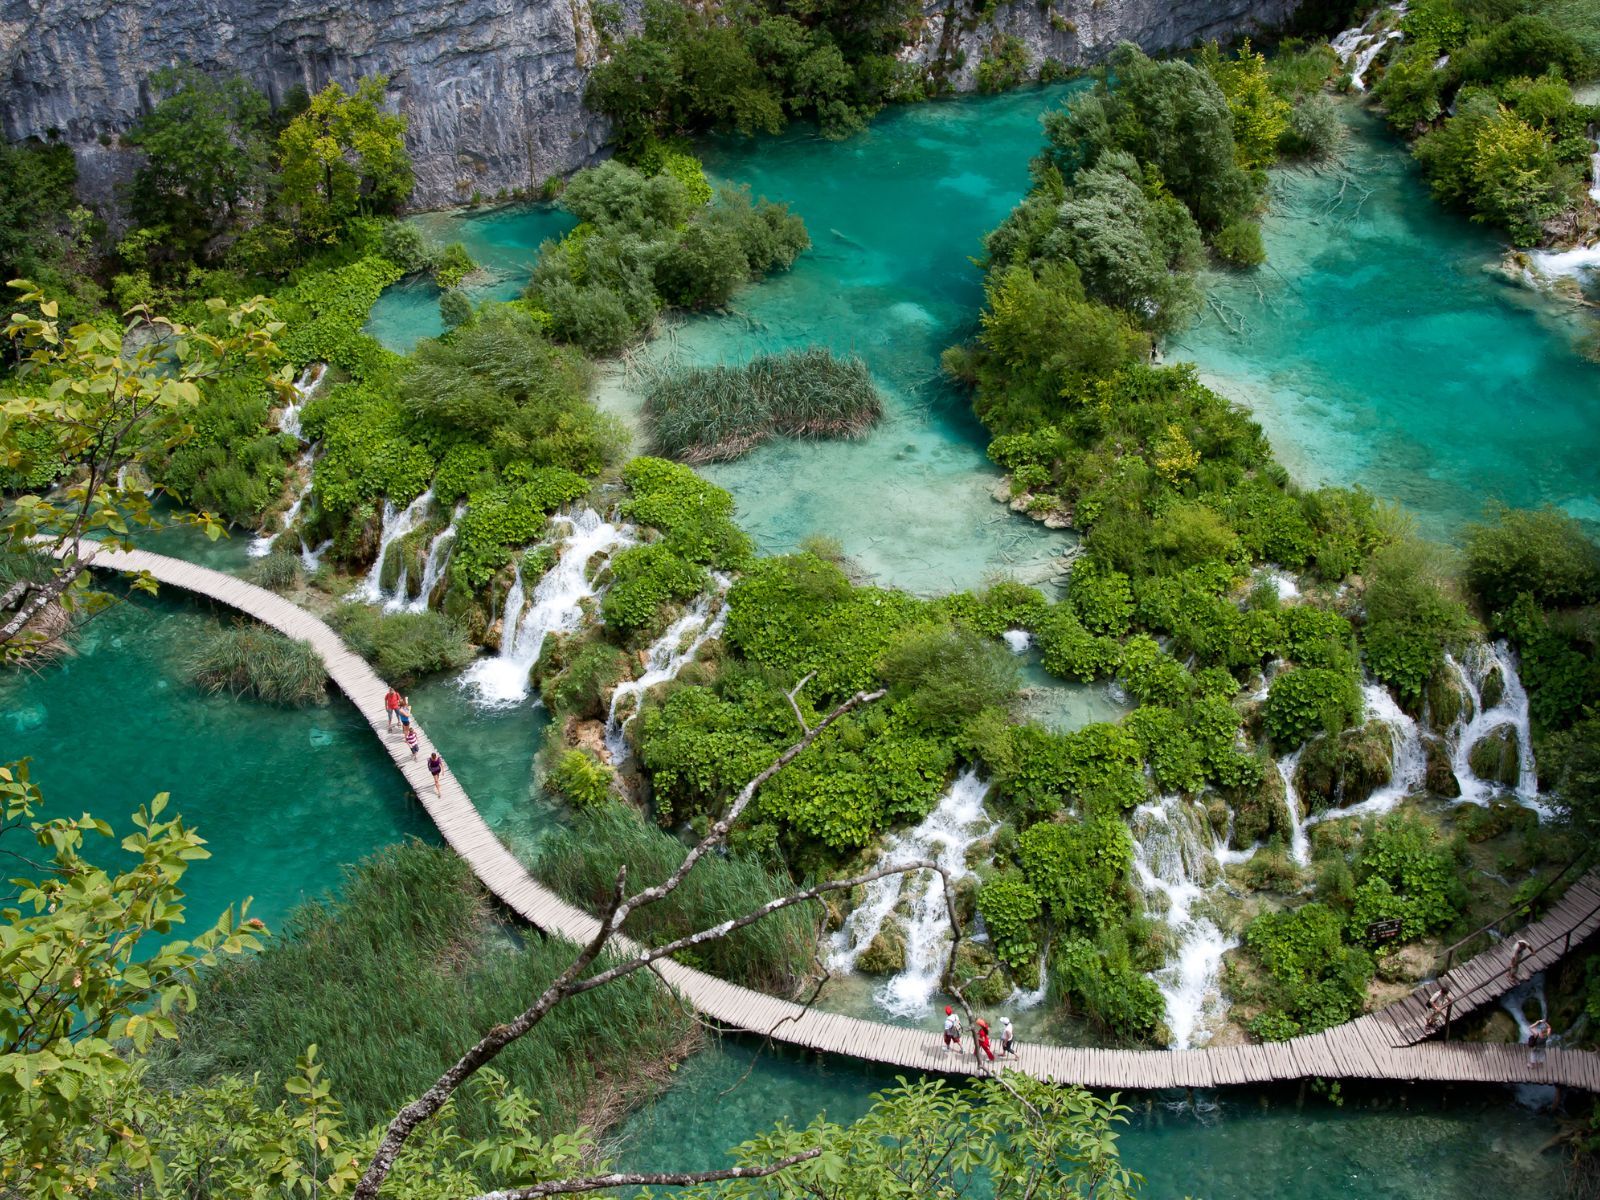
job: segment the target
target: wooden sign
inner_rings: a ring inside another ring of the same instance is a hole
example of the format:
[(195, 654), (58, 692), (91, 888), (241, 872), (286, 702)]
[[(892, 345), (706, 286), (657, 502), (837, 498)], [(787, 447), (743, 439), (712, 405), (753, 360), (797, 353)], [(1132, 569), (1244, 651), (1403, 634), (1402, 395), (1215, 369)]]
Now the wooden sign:
[(1391, 940), (1399, 936), (1402, 930), (1403, 923), (1401, 919), (1393, 918), (1374, 921), (1367, 926), (1366, 935), (1369, 941), (1379, 942)]

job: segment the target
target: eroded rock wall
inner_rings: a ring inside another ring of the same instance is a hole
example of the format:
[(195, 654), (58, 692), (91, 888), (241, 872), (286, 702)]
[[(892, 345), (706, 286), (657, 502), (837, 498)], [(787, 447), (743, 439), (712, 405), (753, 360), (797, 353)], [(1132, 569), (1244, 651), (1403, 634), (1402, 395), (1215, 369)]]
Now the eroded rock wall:
[[(162, 66), (186, 63), (245, 74), (276, 102), (298, 84), (310, 90), (380, 72), (389, 75), (392, 101), (409, 117), (408, 141), (416, 172), (415, 207), (437, 207), (529, 188), (593, 160), (604, 144), (606, 123), (582, 106), (583, 84), (599, 43), (587, 0), (0, 0), (0, 132), (10, 139), (58, 136), (78, 151), (82, 193), (104, 202), (137, 160), (117, 139), (149, 104), (148, 75)], [(1031, 0), (1000, 6), (990, 21), (970, 29), (971, 0), (930, 4), (908, 58), (924, 63), (965, 60), (948, 75), (957, 88), (970, 88), (985, 45), (1000, 31), (1026, 43), (1035, 67), (1050, 57), (1069, 67), (1092, 63), (1124, 39), (1157, 51), (1281, 22), (1298, 0), (1059, 0), (1047, 7)], [(630, 23), (638, 18), (639, 0), (626, 0), (621, 8)]]

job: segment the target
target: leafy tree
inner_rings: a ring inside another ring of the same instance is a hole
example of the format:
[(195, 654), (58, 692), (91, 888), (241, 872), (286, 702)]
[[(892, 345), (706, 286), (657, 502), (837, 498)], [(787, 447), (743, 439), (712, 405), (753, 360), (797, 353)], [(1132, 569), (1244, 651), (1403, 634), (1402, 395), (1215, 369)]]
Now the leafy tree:
[(1278, 144), (1287, 128), (1291, 105), (1274, 90), (1264, 54), (1253, 50), (1248, 38), (1234, 57), (1225, 57), (1213, 41), (1201, 50), (1200, 64), (1215, 81), (1226, 99), (1231, 116), (1236, 158), (1240, 166), (1248, 170), (1268, 167), (1276, 161)]
[(363, 78), (351, 94), (334, 82), (311, 98), (307, 109), (290, 121), (277, 140), (281, 200), (293, 213), (303, 237), (335, 241), (353, 217), (395, 212), (410, 194), (413, 178), (404, 143), (406, 117), (385, 111), (386, 75)]
[(89, 265), (85, 258), (95, 226), (90, 212), (77, 203), (75, 188), (77, 173), (75, 156), (69, 146), (27, 141), (18, 144), (0, 143), (0, 282), (16, 279), (33, 279), (41, 290), (60, 302), (68, 318), (87, 318), (104, 298), (90, 276)]
[[(278, 355), (272, 338), (282, 327), (259, 299), (230, 310), (219, 300), (208, 301), (206, 321), (192, 328), (141, 312), (137, 323), (154, 336), (128, 337), (123, 329), (80, 325), (61, 330), (57, 305), (24, 281), (19, 303), (38, 306), (39, 318), (13, 312), (5, 334), (24, 359), (13, 378), (0, 385), (0, 464), (12, 468), (39, 454), (70, 467), (74, 474), (60, 498), (29, 492), (18, 497), (0, 516), (0, 550), (40, 565), (0, 594), (0, 658), (29, 652), (45, 635), (31, 624), (49, 606), (99, 605), (108, 599), (91, 588), (86, 573), (94, 555), (79, 539), (102, 534), (110, 545), (124, 545), (132, 527), (158, 524), (145, 487), (123, 469), (138, 466), (152, 446), (183, 441), (194, 409), (225, 373), (255, 371), (286, 394), (288, 378), (266, 374)], [(220, 537), (221, 526), (203, 514), (192, 519)], [(145, 576), (134, 585), (153, 592), (154, 581)]]
[(0, 767), (1, 835), (21, 833), (36, 842), (42, 863), (20, 856), (41, 874), (13, 880), (8, 906), (0, 911), (5, 951), (0, 978), (0, 1037), (0, 1181), (22, 1194), (55, 1200), (90, 1190), (109, 1167), (141, 1169), (151, 1162), (151, 1147), (140, 1121), (149, 1098), (130, 1088), (136, 1073), (115, 1045), (124, 1038), (141, 1053), (156, 1040), (176, 1037), (175, 1014), (192, 1005), (197, 971), (225, 957), (258, 948), (261, 923), (229, 909), (191, 938), (150, 945), (186, 920), (181, 881), (191, 862), (208, 857), (203, 840), (178, 819), (162, 819), (168, 796), (160, 794), (132, 818), (136, 831), (120, 841), (132, 860), (116, 871), (100, 866), (84, 853), (88, 841), (115, 836), (109, 824), (91, 817), (39, 819), (43, 801), (23, 761)]
[(207, 242), (234, 223), (241, 208), (262, 203), (269, 184), (271, 150), (269, 105), (266, 96), (239, 75), (221, 79), (193, 67), (171, 67), (155, 72), (148, 83), (163, 97), (132, 128), (124, 139), (144, 151), (146, 157), (134, 175), (130, 209), (140, 224), (165, 230), (163, 244), (180, 248), (184, 257), (203, 258)]
[(1435, 545), (1405, 538), (1375, 553), (1367, 567), (1366, 620), (1363, 637), (1369, 669), (1407, 701), (1419, 702), (1426, 683), (1444, 668), (1444, 652), (1474, 629), (1471, 618), (1457, 593), (1453, 563)]
[(1493, 505), (1482, 522), (1468, 526), (1465, 565), (1467, 581), (1492, 612), (1507, 610), (1517, 595), (1527, 592), (1541, 605), (1559, 607), (1590, 603), (1600, 599), (1600, 550), (1575, 519), (1558, 509), (1522, 510)]

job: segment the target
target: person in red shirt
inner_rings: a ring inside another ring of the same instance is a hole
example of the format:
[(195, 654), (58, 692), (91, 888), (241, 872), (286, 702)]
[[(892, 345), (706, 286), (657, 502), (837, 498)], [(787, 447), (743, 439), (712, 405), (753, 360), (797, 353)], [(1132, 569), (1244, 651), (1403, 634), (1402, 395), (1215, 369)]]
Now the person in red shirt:
[(975, 1026), (975, 1035), (976, 1041), (975, 1054), (980, 1052), (987, 1055), (989, 1061), (992, 1062), (996, 1059), (991, 1046), (988, 1022), (982, 1017), (976, 1019)]
[(388, 723), (388, 729), (392, 731), (396, 717), (402, 703), (402, 696), (391, 684), (385, 697), (385, 705)]

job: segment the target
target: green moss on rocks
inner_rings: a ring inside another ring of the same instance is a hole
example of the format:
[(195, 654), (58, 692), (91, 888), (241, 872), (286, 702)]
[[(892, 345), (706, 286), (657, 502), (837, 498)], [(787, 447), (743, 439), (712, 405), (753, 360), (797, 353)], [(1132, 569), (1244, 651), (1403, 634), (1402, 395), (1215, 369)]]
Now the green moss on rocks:
[(904, 931), (898, 919), (891, 917), (886, 919), (883, 925), (856, 960), (856, 969), (863, 973), (876, 975), (893, 974), (904, 969), (906, 964), (906, 940)]
[(1472, 746), (1468, 759), (1470, 768), (1480, 779), (1514, 788), (1520, 779), (1519, 738), (1514, 728), (1508, 725), (1496, 728)]
[(1230, 849), (1244, 849), (1276, 834), (1286, 834), (1293, 826), (1287, 808), (1284, 781), (1276, 769), (1263, 770), (1259, 785), (1252, 790), (1232, 793), (1233, 825), (1229, 841)]
[(1481, 702), (1485, 710), (1491, 709), (1499, 704), (1504, 694), (1504, 677), (1498, 665), (1490, 669), (1479, 688)]
[(1311, 812), (1318, 812), (1359, 803), (1392, 778), (1392, 735), (1383, 723), (1374, 721), (1337, 735), (1323, 735), (1309, 742), (1302, 756), (1297, 776), (1297, 785)]
[(1451, 728), (1460, 718), (1472, 716), (1472, 699), (1453, 671), (1438, 671), (1429, 681), (1425, 688), (1426, 713), (1429, 726), (1436, 731), (1442, 733)]
[(1460, 795), (1460, 787), (1454, 769), (1449, 749), (1441, 738), (1434, 736), (1423, 736), (1422, 744), (1426, 761), (1425, 776), (1425, 786), (1430, 793), (1441, 797), (1453, 799)]

